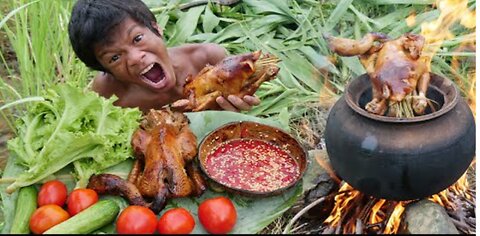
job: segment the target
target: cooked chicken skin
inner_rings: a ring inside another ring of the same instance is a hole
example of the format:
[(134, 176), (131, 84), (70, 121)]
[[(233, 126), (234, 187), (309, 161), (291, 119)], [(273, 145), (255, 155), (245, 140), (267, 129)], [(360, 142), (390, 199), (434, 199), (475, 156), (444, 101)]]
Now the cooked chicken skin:
[[(205, 188), (203, 180), (193, 181), (187, 173), (185, 169), (194, 164), (193, 159), (197, 153), (197, 141), (196, 137), (190, 129), (188, 125), (188, 119), (183, 113), (170, 111), (171, 110), (151, 110), (142, 123), (142, 128), (137, 131), (140, 135), (135, 135), (131, 142), (135, 150), (139, 150), (138, 157), (135, 166), (129, 176), (129, 181), (135, 184), (143, 196), (154, 197), (159, 189), (166, 187), (169, 191), (169, 197), (184, 197), (196, 192), (203, 192)], [(143, 166), (143, 171), (138, 171), (137, 168), (141, 170)]]
[(189, 100), (189, 104), (186, 109), (195, 111), (208, 110), (216, 110), (220, 109), (215, 99), (219, 96), (235, 95), (241, 97), (248, 95), (253, 95), (263, 82), (274, 79), (280, 69), (277, 66), (278, 59), (272, 55), (268, 54), (262, 55), (260, 50), (255, 52), (232, 56), (226, 58), (214, 66), (209, 65), (202, 69), (196, 77), (188, 76), (184, 90), (184, 94)]
[(353, 56), (358, 55), (370, 78), (372, 85), (373, 99), (366, 105), (365, 109), (373, 114), (384, 115), (388, 107), (388, 103), (399, 102), (403, 100), (407, 94), (413, 93), (413, 98), (412, 107), (417, 115), (424, 114), (427, 103), (426, 94), (430, 77), (426, 61), (420, 57), (425, 41), (423, 36), (410, 33), (405, 34), (396, 39), (389, 40), (386, 35), (378, 33), (369, 33), (362, 39), (358, 41), (349, 39), (338, 38), (327, 35), (324, 35), (329, 44), (330, 49), (341, 56)]
[[(197, 138), (190, 129), (188, 119), (183, 113), (166, 110), (150, 110), (142, 122), (140, 127), (133, 135), (131, 141), (136, 159), (127, 181), (115, 176), (103, 174), (91, 177), (89, 187), (100, 193), (109, 193), (124, 196), (134, 205), (149, 206), (156, 214), (164, 208), (167, 198), (176, 197), (199, 196), (207, 189), (203, 178), (193, 160), (197, 153)], [(154, 199), (149, 202), (145, 199)]]

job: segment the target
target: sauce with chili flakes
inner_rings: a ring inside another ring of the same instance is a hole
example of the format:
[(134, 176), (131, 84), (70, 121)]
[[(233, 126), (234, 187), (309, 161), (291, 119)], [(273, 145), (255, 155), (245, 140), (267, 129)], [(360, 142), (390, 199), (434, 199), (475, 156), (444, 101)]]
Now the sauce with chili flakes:
[(291, 156), (285, 151), (276, 146), (264, 141), (251, 139), (238, 139), (225, 142), (207, 155), (205, 162), (205, 169), (211, 177), (218, 182), (228, 187), (238, 189), (260, 192), (267, 192), (279, 189), (287, 186), (298, 179), (300, 174), (299, 166)]

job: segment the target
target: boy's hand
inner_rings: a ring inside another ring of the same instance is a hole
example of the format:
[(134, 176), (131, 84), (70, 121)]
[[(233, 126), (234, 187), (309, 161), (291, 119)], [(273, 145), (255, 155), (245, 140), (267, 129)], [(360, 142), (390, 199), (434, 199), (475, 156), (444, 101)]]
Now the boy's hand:
[(249, 110), (254, 106), (260, 104), (260, 100), (259, 98), (255, 96), (251, 96), (247, 95), (243, 97), (243, 99), (237, 96), (231, 95), (229, 95), (226, 100), (224, 97), (220, 96), (216, 98), (216, 101), (222, 109), (235, 112), (238, 112), (242, 110)]

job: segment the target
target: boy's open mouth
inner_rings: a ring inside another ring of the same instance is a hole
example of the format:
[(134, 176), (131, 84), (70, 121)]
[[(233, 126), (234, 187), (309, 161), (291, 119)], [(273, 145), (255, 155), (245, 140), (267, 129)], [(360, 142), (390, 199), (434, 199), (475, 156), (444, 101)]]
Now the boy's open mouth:
[(142, 78), (155, 84), (156, 84), (164, 79), (165, 77), (164, 71), (161, 66), (157, 63), (152, 63), (151, 65), (146, 68), (141, 72), (141, 76)]

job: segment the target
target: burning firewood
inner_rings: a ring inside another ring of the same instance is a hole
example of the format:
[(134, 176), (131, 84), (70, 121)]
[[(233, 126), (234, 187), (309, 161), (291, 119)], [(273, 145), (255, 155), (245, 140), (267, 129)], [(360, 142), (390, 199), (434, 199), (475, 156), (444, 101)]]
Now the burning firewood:
[(401, 117), (411, 117), (424, 114), (428, 104), (431, 105), (426, 97), (427, 90), (430, 79), (430, 75), (426, 59), (421, 56), (422, 51), (425, 41), (424, 37), (420, 35), (410, 33), (406, 33), (396, 39), (391, 39), (386, 35), (379, 33), (368, 33), (360, 40), (356, 40), (334, 37), (330, 35), (323, 35), (328, 43), (331, 50), (341, 56), (359, 56), (361, 62), (370, 78), (372, 86), (372, 100), (366, 104), (365, 109), (369, 112), (374, 114)]

